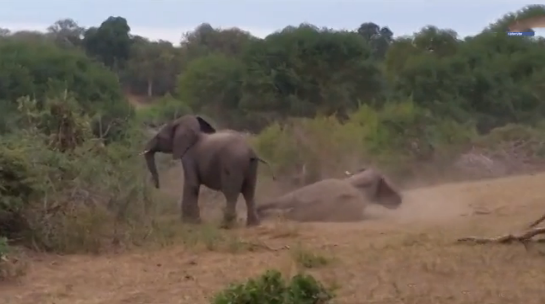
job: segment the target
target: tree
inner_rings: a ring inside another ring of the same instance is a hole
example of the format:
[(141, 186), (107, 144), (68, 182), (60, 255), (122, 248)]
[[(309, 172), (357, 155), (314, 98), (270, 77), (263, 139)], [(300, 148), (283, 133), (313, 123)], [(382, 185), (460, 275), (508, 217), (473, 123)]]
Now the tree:
[(414, 46), (422, 51), (425, 51), (439, 57), (448, 56), (455, 54), (459, 45), (459, 42), (457, 38), (458, 34), (454, 31), (449, 29), (440, 29), (434, 26), (426, 26), (419, 32), (414, 35), (413, 42)]
[(131, 49), (131, 57), (128, 63), (128, 69), (132, 84), (141, 83), (145, 83), (146, 91), (146, 95), (149, 97), (156, 95), (158, 85), (159, 95), (163, 95), (168, 92), (172, 92), (174, 87), (173, 81), (180, 71), (179, 64), (176, 64), (176, 53), (171, 43), (166, 41), (153, 42), (140, 38), (134, 39)]
[(68, 18), (66, 19), (62, 19), (57, 21), (52, 25), (48, 27), (47, 32), (54, 37), (55, 41), (61, 46), (72, 47), (81, 46), (81, 41), (85, 32), (84, 28), (79, 26), (73, 19)]
[(132, 115), (132, 108), (123, 99), (122, 90), (115, 74), (103, 66), (97, 63), (78, 50), (61, 48), (51, 41), (22, 41), (16, 38), (8, 38), (0, 41), (0, 101), (14, 105), (19, 97), (28, 96), (42, 102), (47, 98), (56, 97), (70, 93), (79, 103), (86, 113), (99, 119), (106, 125), (111, 121), (119, 121), (124, 120)]
[(369, 44), (372, 50), (373, 57), (380, 60), (384, 59), (386, 53), (390, 45), (393, 41), (393, 32), (387, 27), (381, 27), (377, 24), (370, 22), (362, 23), (357, 30), (358, 34)]
[(243, 58), (246, 68), (243, 78), (243, 94), (240, 107), (255, 111), (277, 111), (283, 115), (302, 116), (311, 116), (319, 113), (326, 114), (336, 113), (342, 116), (352, 109), (356, 108), (360, 102), (369, 102), (381, 93), (381, 83), (379, 69), (371, 57), (371, 50), (357, 33), (346, 31), (335, 31), (327, 29), (319, 29), (306, 23), (296, 27), (287, 27), (283, 31), (270, 35), (264, 39), (251, 44)]
[(8, 29), (4, 28), (0, 28), (0, 38), (3, 37), (8, 37), (11, 33), (12, 32)]
[(89, 55), (97, 58), (108, 67), (117, 70), (123, 68), (130, 55), (131, 40), (130, 33), (130, 28), (125, 18), (119, 17), (110, 17), (97, 28), (93, 27), (84, 32), (83, 46)]
[(181, 47), (182, 55), (186, 63), (203, 56), (213, 53), (219, 53), (231, 57), (238, 57), (242, 55), (245, 49), (249, 44), (257, 39), (248, 32), (236, 28), (222, 29), (216, 29), (207, 23), (203, 23), (190, 32), (184, 33), (184, 38), (181, 43)]
[(461, 121), (474, 120), (482, 132), (486, 132), (492, 128), (509, 123), (533, 123), (545, 114), (541, 99), (544, 90), (537, 83), (543, 79), (542, 71), (545, 67), (545, 54), (538, 40), (521, 37), (510, 37), (506, 35), (487, 31), (463, 41), (455, 39), (452, 31), (442, 30), (432, 27), (427, 27), (413, 37), (393, 44), (386, 57), (387, 68), (394, 90), (402, 96), (410, 96), (420, 105), (433, 110), (436, 114), (453, 117)]
[(244, 65), (236, 59), (220, 54), (212, 54), (207, 56), (194, 60), (180, 76), (178, 80), (177, 95), (195, 110), (208, 113), (219, 118), (222, 122), (235, 123), (235, 118), (232, 114), (235, 110), (239, 110), (239, 101), (241, 98), (241, 81)]
[[(509, 31), (510, 27), (516, 31), (532, 31), (535, 21), (540, 21), (545, 14), (545, 5), (541, 4), (542, 5), (537, 4), (535, 5), (528, 5), (517, 11), (513, 13), (506, 14), (499, 19), (495, 22), (490, 25), (484, 30), (490, 32), (502, 32)], [(538, 23), (534, 25), (542, 24), (538, 22)]]

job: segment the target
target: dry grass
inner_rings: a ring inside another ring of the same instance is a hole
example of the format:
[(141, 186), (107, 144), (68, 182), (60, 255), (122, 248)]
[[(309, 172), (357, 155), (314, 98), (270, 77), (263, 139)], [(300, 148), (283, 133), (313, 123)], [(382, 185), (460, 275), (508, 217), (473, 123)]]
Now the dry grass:
[(34, 258), (27, 275), (20, 282), (0, 284), (0, 303), (87, 304), (156, 303), (160, 304), (177, 303), (199, 304), (209, 302), (209, 297), (230, 283), (260, 274), (266, 269), (275, 268), (287, 274), (294, 274), (300, 267), (301, 256), (317, 255), (335, 260), (306, 270), (315, 275), (327, 285), (337, 286), (338, 303), (416, 303), (420, 304), (451, 303), (544, 303), (545, 259), (538, 247), (528, 251), (521, 245), (490, 245), (472, 246), (454, 243), (456, 238), (468, 235), (496, 235), (522, 228), (545, 211), (545, 174), (471, 183), (453, 184), (411, 191), (407, 195), (407, 202), (401, 209), (391, 212), (378, 209), (374, 211), (375, 219), (359, 223), (320, 223), (306, 224), (266, 223), (254, 229), (239, 229), (227, 232), (232, 235), (232, 248), (214, 250), (177, 245), (154, 251), (146, 251), (114, 255), (88, 256), (39, 256)]

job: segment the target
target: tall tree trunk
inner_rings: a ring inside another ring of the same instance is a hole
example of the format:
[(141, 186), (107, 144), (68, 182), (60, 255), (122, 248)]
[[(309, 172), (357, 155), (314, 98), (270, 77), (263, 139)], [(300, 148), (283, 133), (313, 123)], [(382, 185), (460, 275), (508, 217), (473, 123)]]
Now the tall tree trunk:
[(147, 95), (148, 97), (152, 97), (153, 93), (153, 80), (152, 78), (148, 78), (147, 83)]

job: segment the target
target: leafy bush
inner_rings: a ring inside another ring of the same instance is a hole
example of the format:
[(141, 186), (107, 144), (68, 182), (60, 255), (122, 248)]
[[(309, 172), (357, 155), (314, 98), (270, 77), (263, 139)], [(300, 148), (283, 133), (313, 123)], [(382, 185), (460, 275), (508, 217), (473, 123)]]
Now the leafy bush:
[(281, 273), (275, 270), (268, 270), (258, 278), (250, 279), (245, 283), (231, 285), (227, 289), (216, 294), (212, 301), (213, 304), (313, 304), (320, 304), (329, 303), (334, 297), (333, 291), (328, 290), (311, 275), (299, 274), (293, 277), (288, 282), (282, 277)]
[(0, 261), (6, 259), (9, 252), (9, 248), (8, 241), (6, 237), (0, 237)]
[[(92, 117), (92, 125), (95, 135), (101, 135), (108, 138), (118, 138), (126, 126), (127, 119), (131, 118), (134, 112), (131, 106), (123, 100), (123, 96), (120, 84), (117, 77), (114, 73), (76, 49), (68, 49), (59, 47), (48, 41), (39, 42), (35, 41), (24, 41), (13, 39), (5, 39), (0, 44), (0, 67), (0, 100), (4, 103), (13, 103), (22, 96), (30, 96), (34, 99), (39, 101), (56, 96), (63, 92), (67, 95), (72, 93), (81, 110)], [(4, 104), (1, 110), (9, 110), (9, 115), (12, 116), (17, 114), (14, 108)], [(104, 134), (104, 128), (109, 128), (109, 132)]]
[(27, 265), (18, 259), (15, 258), (15, 253), (9, 245), (8, 243), (8, 239), (0, 236), (0, 282), (16, 278), (24, 274)]
[(66, 90), (72, 91), (80, 104), (87, 110), (107, 109), (107, 107), (115, 106), (114, 102), (122, 102), (122, 91), (115, 74), (103, 66), (86, 57), (84, 53), (74, 49), (63, 49), (49, 42), (44, 42), (12, 40), (4, 40), (0, 45), (0, 64), (3, 68), (0, 72), (0, 99), (14, 101), (19, 97), (28, 95), (32, 92), (34, 98), (41, 100), (47, 97), (52, 97)]
[(148, 126), (153, 127), (158, 127), (171, 120), (173, 120), (191, 112), (190, 107), (180, 100), (176, 99), (169, 95), (163, 97), (155, 102), (150, 106), (139, 110), (136, 115), (137, 121)]
[(386, 170), (403, 171), (409, 169), (411, 163), (422, 160), (430, 160), (435, 154), (450, 153), (452, 146), (459, 146), (470, 141), (475, 133), (471, 124), (463, 125), (447, 119), (438, 119), (428, 111), (417, 106), (410, 101), (385, 104), (380, 110), (363, 105), (350, 115), (348, 121), (342, 122), (333, 116), (308, 119), (296, 119), (284, 124), (272, 124), (252, 139), (255, 147), (262, 156), (274, 163), (279, 174), (284, 175), (294, 174), (305, 165), (310, 181), (322, 179), (326, 175), (337, 175), (355, 166), (368, 165), (370, 161)]
[(90, 130), (91, 119), (78, 111), (78, 103), (72, 100), (47, 100), (42, 110), (37, 109), (35, 100), (19, 99), (19, 106), (26, 128), (0, 138), (0, 224), (0, 235), (43, 249), (65, 252), (88, 251), (95, 252), (114, 242), (132, 243), (138, 238), (149, 237), (149, 231), (154, 224), (153, 219), (154, 214), (144, 164), (138, 155), (136, 146), (144, 139), (137, 129), (129, 129), (122, 140), (105, 146), (100, 138), (95, 138)]

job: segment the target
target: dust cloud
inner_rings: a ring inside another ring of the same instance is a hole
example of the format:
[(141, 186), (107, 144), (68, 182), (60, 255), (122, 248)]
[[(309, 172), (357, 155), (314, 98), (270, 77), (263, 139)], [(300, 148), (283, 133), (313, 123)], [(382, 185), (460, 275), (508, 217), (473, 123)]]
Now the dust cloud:
[(465, 194), (455, 190), (447, 184), (444, 185), (418, 189), (402, 192), (403, 200), (401, 207), (395, 210), (389, 210), (373, 204), (367, 207), (365, 211), (366, 218), (377, 220), (391, 220), (404, 223), (417, 222), (440, 223), (467, 215), (471, 213), (472, 209), (469, 203), (470, 201)]

